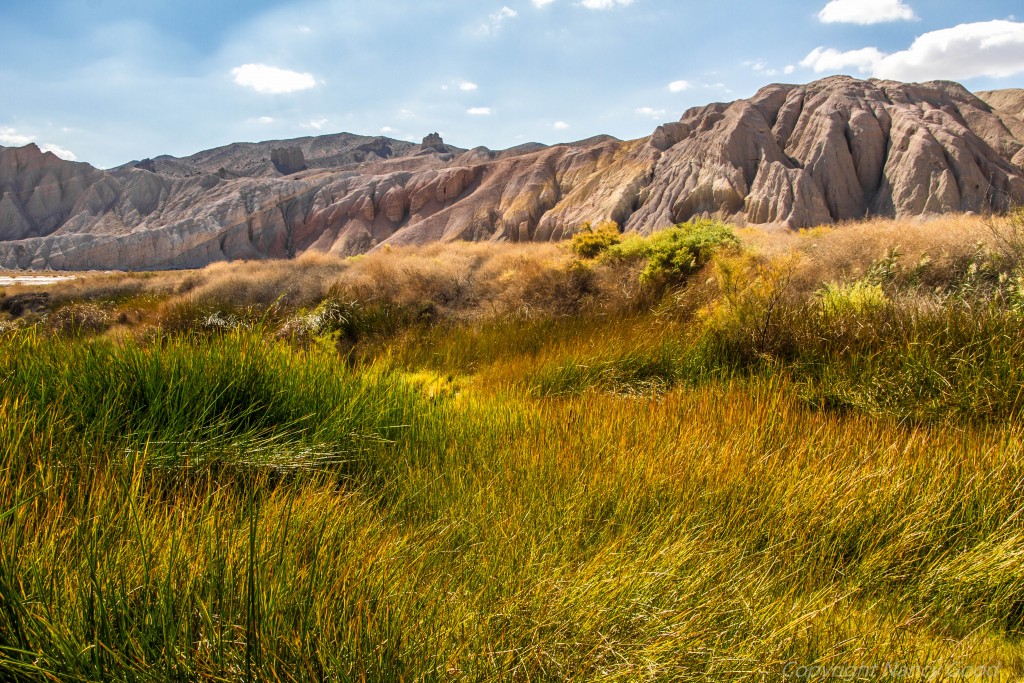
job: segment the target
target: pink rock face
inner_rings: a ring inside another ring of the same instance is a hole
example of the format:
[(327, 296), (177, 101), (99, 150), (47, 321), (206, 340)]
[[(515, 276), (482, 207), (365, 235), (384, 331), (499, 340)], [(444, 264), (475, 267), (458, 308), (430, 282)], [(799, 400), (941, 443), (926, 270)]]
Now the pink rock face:
[(606, 136), (555, 147), (526, 145), (502, 152), (459, 150), (431, 138), (422, 145), (342, 134), (289, 141), (231, 145), (183, 159), (160, 157), (106, 172), (41, 153), (35, 146), (0, 151), (0, 268), (137, 269), (196, 267), (220, 260), (292, 257), (307, 251), (352, 255), (390, 244), (419, 244), (439, 240), (558, 240), (571, 236), (583, 221), (616, 220), (627, 230), (647, 233), (696, 216), (712, 215), (730, 220), (804, 227), (877, 215), (890, 216), (997, 209), (1024, 198), (1024, 91), (997, 91), (976, 97), (954, 82), (914, 84), (836, 77), (805, 85), (771, 85), (746, 100), (691, 109), (678, 122), (663, 124), (648, 138), (624, 142)]

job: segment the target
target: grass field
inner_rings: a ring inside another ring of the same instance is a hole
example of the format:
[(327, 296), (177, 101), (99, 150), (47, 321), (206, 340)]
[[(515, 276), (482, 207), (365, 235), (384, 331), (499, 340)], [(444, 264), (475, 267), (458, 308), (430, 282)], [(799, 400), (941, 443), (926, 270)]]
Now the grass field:
[(191, 274), (89, 275), (48, 289), (9, 288), (0, 303), (9, 312), (0, 330), (0, 680), (249, 681), (767, 681), (786, 680), (1017, 681), (1024, 675), (1024, 309), (1014, 219), (955, 217), (924, 224), (870, 223), (774, 237), (738, 228), (739, 246), (709, 230), (610, 245), (584, 259), (564, 245), (447, 245), (337, 261), (222, 265)]

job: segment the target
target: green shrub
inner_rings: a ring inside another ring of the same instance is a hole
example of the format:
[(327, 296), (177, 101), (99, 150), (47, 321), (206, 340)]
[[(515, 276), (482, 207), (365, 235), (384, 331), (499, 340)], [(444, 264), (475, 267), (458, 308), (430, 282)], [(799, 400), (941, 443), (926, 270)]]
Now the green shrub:
[(622, 239), (618, 223), (612, 221), (603, 221), (594, 226), (589, 222), (583, 223), (572, 239), (571, 246), (574, 253), (585, 259), (593, 259), (606, 252), (610, 248), (621, 243)]
[(707, 338), (699, 344), (702, 353), (709, 352), (716, 358), (708, 363), (714, 367), (758, 365), (768, 358), (790, 357), (799, 321), (804, 317), (799, 310), (802, 306), (786, 306), (794, 276), (801, 258), (797, 252), (771, 259), (763, 259), (749, 253), (740, 253), (715, 259), (716, 286), (720, 289), (720, 298), (702, 311), (703, 327)]
[(688, 276), (704, 267), (720, 248), (739, 246), (732, 226), (718, 221), (703, 219), (695, 219), (647, 236), (633, 236), (609, 248), (606, 253), (607, 258), (613, 260), (629, 260), (646, 259), (646, 265), (640, 275), (641, 283), (659, 286), (679, 284), (685, 281)]
[(837, 316), (854, 314), (859, 315), (888, 306), (890, 302), (881, 285), (871, 283), (865, 280), (859, 280), (850, 284), (840, 285), (832, 283), (826, 284), (819, 293), (823, 314)]

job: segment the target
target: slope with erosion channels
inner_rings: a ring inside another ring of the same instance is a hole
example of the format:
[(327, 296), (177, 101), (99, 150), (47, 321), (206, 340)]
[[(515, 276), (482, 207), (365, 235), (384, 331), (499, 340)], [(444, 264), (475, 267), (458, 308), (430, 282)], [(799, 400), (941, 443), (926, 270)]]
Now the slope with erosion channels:
[(556, 240), (568, 236), (585, 220), (613, 219), (629, 230), (647, 233), (695, 216), (713, 214), (735, 221), (801, 227), (878, 215), (897, 217), (951, 212), (1000, 210), (1024, 197), (1024, 98), (1021, 91), (994, 91), (976, 96), (951, 81), (916, 84), (834, 77), (806, 85), (770, 85), (749, 99), (691, 109), (679, 121), (661, 126), (648, 138), (624, 142), (605, 136), (554, 147), (526, 145), (501, 152), (452, 148), (434, 134), (419, 144), (344, 134), (264, 143), (238, 143), (185, 158), (159, 157), (104, 171), (42, 153), (34, 146), (0, 150), (0, 268), (139, 269), (195, 267), (222, 260), (290, 257), (308, 251), (356, 255), (387, 244), (419, 244), (440, 240)]

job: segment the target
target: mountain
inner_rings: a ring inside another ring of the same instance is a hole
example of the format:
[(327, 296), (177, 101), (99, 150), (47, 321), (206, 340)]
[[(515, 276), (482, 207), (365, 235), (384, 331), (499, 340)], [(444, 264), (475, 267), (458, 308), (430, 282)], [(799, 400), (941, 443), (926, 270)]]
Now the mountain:
[(254, 143), (236, 143), (202, 152), (183, 158), (163, 156), (130, 163), (117, 169), (121, 171), (137, 168), (174, 177), (192, 177), (207, 174), (218, 174), (224, 177), (278, 177), (309, 169), (343, 169), (368, 162), (413, 156), (424, 153), (435, 152), (449, 156), (444, 160), (449, 161), (458, 153), (466, 151), (445, 146), (440, 138), (427, 140), (424, 145), (382, 137), (371, 137), (341, 133), (338, 134)]
[(584, 220), (613, 219), (629, 231), (648, 232), (700, 215), (715, 215), (734, 221), (796, 228), (863, 218), (1001, 209), (1024, 198), (1024, 123), (1021, 91), (996, 91), (975, 96), (955, 82), (906, 83), (833, 77), (805, 85), (769, 85), (749, 99), (690, 109), (679, 121), (659, 126), (650, 137), (625, 142), (606, 136), (553, 147), (531, 144), (503, 151), (452, 148), (434, 133), (418, 145), (386, 138), (344, 134), (259, 143), (239, 143), (182, 158), (156, 157), (103, 172), (86, 164), (66, 162), (33, 146), (0, 151), (0, 268), (143, 269), (194, 267), (225, 259), (287, 258), (310, 250), (351, 256), (389, 244), (420, 244), (437, 240), (557, 240), (570, 236)]

